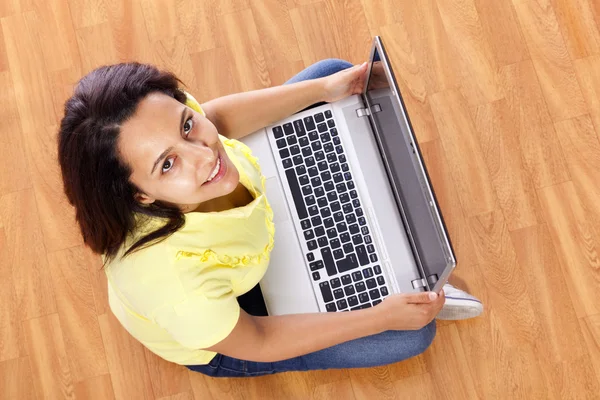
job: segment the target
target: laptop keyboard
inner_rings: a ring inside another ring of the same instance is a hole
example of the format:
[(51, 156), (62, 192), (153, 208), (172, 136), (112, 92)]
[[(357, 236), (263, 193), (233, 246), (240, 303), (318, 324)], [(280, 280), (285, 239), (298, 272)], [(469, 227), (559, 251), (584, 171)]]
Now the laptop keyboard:
[(390, 293), (379, 262), (379, 255), (373, 243), (371, 229), (365, 215), (331, 110), (327, 110), (272, 128), (276, 149), (275, 153), (292, 196), (300, 223), (296, 228), (305, 245), (305, 255), (316, 292), (322, 299), (328, 312), (344, 311), (367, 308), (377, 304)]

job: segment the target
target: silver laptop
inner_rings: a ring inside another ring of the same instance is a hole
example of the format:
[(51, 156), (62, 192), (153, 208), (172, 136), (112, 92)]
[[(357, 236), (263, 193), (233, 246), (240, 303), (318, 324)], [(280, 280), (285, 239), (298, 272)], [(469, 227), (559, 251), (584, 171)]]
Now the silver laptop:
[(364, 92), (339, 101), (300, 112), (248, 136), (244, 141), (258, 158), (266, 181), (266, 193), (274, 212), (276, 235), (269, 268), (260, 285), (268, 312), (272, 315), (299, 313), (348, 311), (372, 307), (393, 293), (439, 291), (456, 265), (456, 259), (397, 84), (380, 38), (375, 36), (371, 52), (367, 84)]

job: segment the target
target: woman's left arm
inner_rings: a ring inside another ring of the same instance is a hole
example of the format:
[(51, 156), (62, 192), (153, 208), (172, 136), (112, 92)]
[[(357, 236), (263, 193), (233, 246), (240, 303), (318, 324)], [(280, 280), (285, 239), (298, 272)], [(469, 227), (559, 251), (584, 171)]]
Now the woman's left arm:
[(326, 77), (263, 89), (229, 95), (208, 101), (201, 106), (207, 117), (214, 124), (221, 135), (234, 139), (239, 139), (261, 128), (280, 120), (313, 104), (324, 101), (333, 102), (350, 95), (362, 92), (366, 69), (365, 63)]

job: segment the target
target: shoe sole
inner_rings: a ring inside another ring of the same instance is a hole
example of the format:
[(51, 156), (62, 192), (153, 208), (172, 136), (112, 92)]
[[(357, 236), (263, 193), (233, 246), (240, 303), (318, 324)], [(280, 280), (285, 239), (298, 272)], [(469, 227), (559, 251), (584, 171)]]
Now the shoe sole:
[(482, 314), (483, 310), (483, 306), (480, 301), (474, 300), (451, 298), (455, 304), (450, 304), (446, 303), (436, 318), (442, 320), (462, 320), (476, 317)]

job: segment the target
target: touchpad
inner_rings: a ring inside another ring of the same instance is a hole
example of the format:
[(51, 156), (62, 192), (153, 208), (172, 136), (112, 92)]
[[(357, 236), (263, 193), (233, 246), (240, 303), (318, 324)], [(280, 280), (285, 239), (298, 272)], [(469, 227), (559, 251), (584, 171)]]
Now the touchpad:
[(289, 213), (286, 200), (285, 199), (283, 191), (279, 182), (278, 177), (272, 177), (265, 180), (267, 198), (273, 210), (275, 223), (287, 221), (291, 219)]

